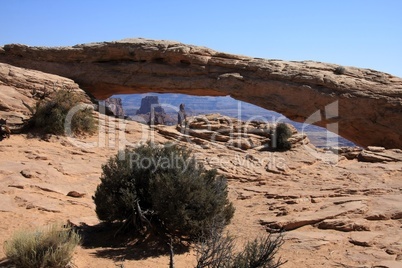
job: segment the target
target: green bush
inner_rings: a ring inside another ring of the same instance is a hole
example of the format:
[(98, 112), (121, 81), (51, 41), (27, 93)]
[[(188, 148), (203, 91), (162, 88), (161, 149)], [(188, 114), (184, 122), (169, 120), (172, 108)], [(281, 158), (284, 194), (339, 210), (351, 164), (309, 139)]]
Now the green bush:
[(278, 123), (275, 130), (276, 144), (276, 149), (280, 151), (285, 151), (291, 149), (291, 143), (287, 140), (292, 136), (292, 132), (291, 130), (286, 123)]
[[(60, 135), (65, 134), (65, 122), (68, 112), (74, 107), (82, 102), (82, 100), (77, 94), (72, 91), (62, 89), (64, 90), (59, 90), (52, 95), (49, 100), (42, 100), (38, 102), (32, 118), (32, 126), (45, 133)], [(71, 121), (71, 131), (75, 134), (83, 134), (85, 133), (92, 134), (97, 130), (95, 120), (92, 114), (92, 109), (86, 108), (75, 113)]]
[(138, 230), (153, 227), (162, 228), (172, 235), (183, 236), (192, 238), (203, 232), (213, 223), (218, 223), (223, 227), (228, 224), (234, 213), (234, 208), (228, 200), (227, 183), (225, 177), (217, 175), (216, 170), (205, 170), (202, 164), (196, 161), (189, 150), (172, 144), (165, 144), (161, 146), (146, 144), (135, 149), (125, 151), (125, 158), (121, 159), (121, 153), (111, 158), (102, 168), (101, 182), (98, 186), (93, 197), (96, 207), (96, 212), (100, 220), (108, 222), (119, 221), (125, 223), (125, 227), (131, 226)]
[(16, 267), (25, 268), (46, 268), (44, 267), (61, 268), (66, 267), (72, 258), (75, 247), (80, 243), (80, 236), (70, 228), (66, 228), (59, 224), (54, 224), (45, 229), (38, 229), (33, 232), (27, 231), (26, 230), (15, 233), (11, 240), (5, 242), (4, 247), (5, 253), (8, 259), (15, 264)]
[(339, 66), (335, 68), (334, 73), (338, 75), (341, 75), (345, 73), (346, 72), (346, 68), (342, 66)]

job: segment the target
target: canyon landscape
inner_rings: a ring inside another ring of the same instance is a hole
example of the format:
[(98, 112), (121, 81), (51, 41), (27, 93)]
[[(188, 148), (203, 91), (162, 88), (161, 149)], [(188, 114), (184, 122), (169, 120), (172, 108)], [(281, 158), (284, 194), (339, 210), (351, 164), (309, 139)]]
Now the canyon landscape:
[[(168, 41), (131, 39), (114, 42), (93, 43), (66, 47), (32, 47), (14, 44), (0, 47), (0, 118), (6, 119), (12, 135), (0, 141), (0, 244), (5, 243), (16, 230), (43, 226), (56, 221), (69, 223), (82, 232), (83, 242), (75, 251), (72, 262), (75, 267), (169, 267), (169, 247), (150, 238), (126, 240), (107, 232), (97, 217), (92, 197), (99, 183), (103, 164), (119, 151), (152, 141), (157, 143), (172, 142), (192, 150), (198, 160), (209, 169), (215, 169), (228, 179), (229, 198), (236, 209), (233, 219), (225, 229), (241, 242), (270, 233), (283, 232), (284, 242), (277, 255), (287, 262), (280, 267), (381, 267), (396, 268), (402, 266), (402, 128), (402, 79), (379, 71), (309, 61), (295, 62), (262, 59), (224, 53), (205, 48)], [(41, 137), (30, 134), (24, 127), (32, 114), (31, 108), (48, 94), (67, 89), (83, 97), (85, 104), (95, 106), (99, 101), (118, 94), (177, 93), (198, 96), (227, 96), (278, 112), (297, 122), (307, 122), (336, 131), (359, 147), (316, 148), (307, 136), (291, 126), (291, 150), (278, 152), (266, 147), (272, 143), (269, 123), (236, 119), (225, 115), (207, 112), (189, 117), (186, 126), (148, 125), (94, 111), (99, 128), (95, 134), (75, 137), (70, 135), (48, 135)], [(194, 267), (197, 257), (192, 244), (175, 249), (175, 267)], [(0, 246), (0, 267), (14, 267), (6, 260), (4, 249)]]

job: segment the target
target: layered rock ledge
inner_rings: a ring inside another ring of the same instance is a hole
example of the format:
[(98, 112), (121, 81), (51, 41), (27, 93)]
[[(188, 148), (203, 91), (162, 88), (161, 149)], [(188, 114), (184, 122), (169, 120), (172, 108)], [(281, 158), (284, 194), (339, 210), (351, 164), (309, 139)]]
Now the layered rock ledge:
[(154, 92), (220, 96), (229, 95), (236, 99), (248, 102), (281, 113), (295, 121), (312, 123), (332, 130), (335, 122), (340, 135), (362, 146), (374, 145), (389, 148), (402, 148), (402, 111), (402, 79), (388, 74), (368, 69), (362, 69), (350, 67), (340, 68), (336, 65), (310, 61), (292, 62), (254, 58), (218, 52), (204, 47), (200, 47), (169, 41), (160, 41), (140, 39), (130, 39), (121, 41), (85, 44), (69, 47), (32, 47), (14, 44), (0, 47), (0, 62), (8, 63), (17, 66), (59, 75), (72, 79), (88, 92), (100, 100), (115, 94)]

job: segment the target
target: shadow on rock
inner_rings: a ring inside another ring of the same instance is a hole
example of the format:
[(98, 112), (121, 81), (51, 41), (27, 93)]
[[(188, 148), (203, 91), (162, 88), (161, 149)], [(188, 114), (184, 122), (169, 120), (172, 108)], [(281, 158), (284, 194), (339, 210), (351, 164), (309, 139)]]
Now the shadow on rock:
[(7, 268), (14, 268), (16, 267), (12, 262), (5, 258), (4, 259), (0, 259), (0, 267)]
[[(166, 234), (159, 235), (153, 232), (147, 233), (143, 235), (133, 231), (123, 232), (119, 232), (120, 224), (108, 224), (102, 223), (94, 226), (82, 225), (78, 227), (79, 232), (83, 239), (82, 246), (84, 248), (96, 249), (95, 256), (103, 258), (112, 259), (138, 260), (170, 254), (170, 239)], [(173, 244), (174, 254), (181, 254), (189, 252), (189, 243), (180, 241), (174, 241)]]

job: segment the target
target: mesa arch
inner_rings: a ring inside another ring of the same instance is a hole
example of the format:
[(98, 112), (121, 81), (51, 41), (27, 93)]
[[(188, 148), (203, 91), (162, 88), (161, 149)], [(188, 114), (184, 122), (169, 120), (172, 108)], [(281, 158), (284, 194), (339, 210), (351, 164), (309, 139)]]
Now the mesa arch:
[(72, 79), (88, 92), (98, 99), (104, 99), (112, 95), (121, 94), (154, 92), (163, 93), (180, 93), (194, 95), (224, 96), (229, 95), (233, 98), (251, 103), (283, 114), (294, 121), (303, 122), (314, 114), (313, 124), (325, 127), (331, 123), (338, 123), (338, 134), (362, 146), (376, 145), (388, 148), (402, 148), (402, 79), (388, 74), (372, 70), (346, 67), (344, 73), (336, 74), (335, 70), (338, 65), (309, 61), (293, 62), (255, 58), (218, 52), (210, 49), (171, 41), (160, 41), (141, 39), (129, 39), (120, 41), (84, 44), (71, 47), (31, 47), (23, 45), (13, 44), (0, 47), (0, 62), (59, 75)]

